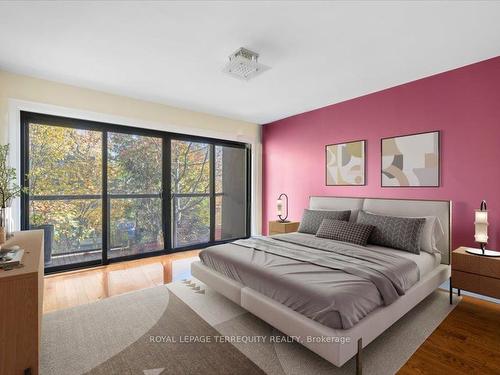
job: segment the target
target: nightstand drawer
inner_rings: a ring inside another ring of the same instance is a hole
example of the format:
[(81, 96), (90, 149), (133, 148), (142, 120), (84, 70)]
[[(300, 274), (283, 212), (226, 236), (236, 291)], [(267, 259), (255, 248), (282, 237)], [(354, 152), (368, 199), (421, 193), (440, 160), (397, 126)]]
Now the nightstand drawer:
[(452, 279), (453, 287), (466, 290), (477, 293), (489, 296), (496, 298), (500, 298), (500, 279), (489, 277), (471, 273), (454, 270), (452, 272)]
[(295, 232), (297, 231), (300, 223), (298, 222), (290, 222), (284, 223), (277, 221), (270, 221), (269, 224), (269, 235), (284, 233), (288, 233)]
[(480, 275), (460, 271), (452, 270), (452, 279), (453, 287), (467, 290), (473, 292), (480, 293)]
[(480, 274), (480, 256), (472, 256), (467, 253), (454, 251), (452, 254), (452, 269), (476, 274)]
[(465, 248), (462, 247), (452, 253), (452, 269), (464, 272), (500, 279), (500, 258), (495, 258), (472, 255), (465, 252)]

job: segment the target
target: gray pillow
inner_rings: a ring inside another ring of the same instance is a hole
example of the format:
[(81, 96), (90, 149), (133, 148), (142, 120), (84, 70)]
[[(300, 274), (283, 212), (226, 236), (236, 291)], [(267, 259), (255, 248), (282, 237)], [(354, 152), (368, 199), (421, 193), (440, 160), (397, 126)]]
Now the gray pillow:
[(328, 219), (324, 219), (321, 224), (316, 235), (317, 237), (330, 239), (338, 241), (347, 242), (363, 246), (366, 246), (369, 237), (374, 227), (371, 225), (361, 224), (344, 221)]
[(360, 211), (358, 215), (357, 222), (363, 224), (373, 225), (374, 228), (369, 238), (368, 242), (374, 244), (406, 251), (420, 255), (420, 243), (421, 235), (425, 222), (425, 218), (411, 218), (387, 216), (372, 214)]
[(316, 234), (321, 224), (324, 219), (331, 219), (347, 221), (349, 220), (351, 211), (336, 211), (318, 210), (314, 210), (304, 209), (303, 215), (298, 230), (298, 232), (313, 234)]

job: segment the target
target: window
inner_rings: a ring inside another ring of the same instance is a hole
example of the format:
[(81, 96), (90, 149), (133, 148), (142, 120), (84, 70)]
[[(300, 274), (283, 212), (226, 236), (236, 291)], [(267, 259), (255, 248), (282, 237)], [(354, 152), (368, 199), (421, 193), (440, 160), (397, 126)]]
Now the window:
[(102, 133), (89, 130), (47, 125), (43, 123), (34, 122), (30, 124), (29, 149), (29, 181), (30, 197), (28, 207), (29, 227), (35, 229), (45, 229), (52, 239), (49, 250), (51, 255), (44, 258), (60, 258), (64, 264), (71, 263), (77, 258), (83, 261), (93, 261), (101, 259), (102, 255), (102, 138)]
[(107, 144), (108, 155), (107, 172), (110, 217), (109, 236), (109, 252), (108, 257), (112, 258), (161, 250), (164, 246), (162, 223), (162, 205), (161, 201), (162, 179), (162, 138), (114, 132), (109, 132)]
[(211, 191), (210, 186), (211, 144), (187, 141), (171, 140), (171, 180), (173, 224), (173, 246), (176, 248), (210, 241), (210, 203)]
[(245, 150), (241, 148), (230, 147), (226, 146), (215, 146), (215, 221), (215, 240), (227, 240), (245, 237), (249, 223), (247, 221), (247, 215), (240, 214), (247, 211), (246, 188), (247, 163)]
[(199, 248), (215, 243), (249, 236), (249, 167), (250, 149), (246, 144), (52, 116), (22, 112), (22, 164), (23, 186), (29, 186), (29, 193), (22, 196), (22, 229), (37, 228), (44, 230), (49, 241), (45, 256), (47, 272), (144, 256), (191, 248)]

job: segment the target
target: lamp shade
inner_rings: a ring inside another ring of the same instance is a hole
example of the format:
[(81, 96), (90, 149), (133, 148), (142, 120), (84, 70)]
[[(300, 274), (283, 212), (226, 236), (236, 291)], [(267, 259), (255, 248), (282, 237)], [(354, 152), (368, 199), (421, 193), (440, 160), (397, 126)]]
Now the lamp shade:
[(482, 244), (486, 244), (488, 241), (488, 212), (486, 209), (486, 205), (485, 201), (482, 201), (480, 209), (475, 211), (475, 241)]
[(279, 215), (283, 215), (283, 201), (282, 199), (278, 199), (277, 202), (276, 206), (277, 212), (278, 217)]
[(472, 254), (481, 256), (494, 257), (500, 257), (500, 252), (492, 250), (489, 250), (485, 248), (488, 241), (488, 213), (485, 199), (481, 203), (480, 209), (475, 211), (475, 241), (480, 244), (480, 249), (472, 248), (466, 248), (466, 252)]
[(488, 211), (475, 210), (475, 224), (488, 224)]

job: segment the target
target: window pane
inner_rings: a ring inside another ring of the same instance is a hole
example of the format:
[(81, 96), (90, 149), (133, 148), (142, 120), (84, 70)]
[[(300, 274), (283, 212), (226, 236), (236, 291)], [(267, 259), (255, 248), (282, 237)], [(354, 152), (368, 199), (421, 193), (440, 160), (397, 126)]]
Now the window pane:
[(134, 193), (149, 194), (156, 194), (161, 191), (162, 169), (162, 139), (153, 137), (135, 135), (118, 133), (108, 133), (108, 192), (114, 194), (130, 194)]
[(29, 148), (30, 192), (31, 196), (50, 195), (62, 195), (101, 194), (102, 182), (102, 133), (94, 131), (68, 128), (63, 127), (37, 124), (32, 123), (29, 127)]
[(161, 213), (161, 198), (116, 198), (111, 200), (110, 207), (110, 249), (108, 257), (111, 258), (150, 252), (164, 249)]
[(173, 140), (171, 144), (171, 175), (173, 231), (174, 235), (173, 246), (178, 247), (208, 242), (210, 238), (210, 145), (202, 143)]
[(215, 162), (216, 210), (215, 229), (215, 240), (223, 240), (244, 237), (246, 234), (246, 220), (247, 214), (246, 199), (246, 178), (247, 174), (246, 167), (246, 149), (223, 146), (216, 146), (215, 151)]
[(171, 185), (172, 193), (209, 193), (210, 168), (209, 161), (209, 144), (172, 140), (171, 147)]
[[(47, 265), (53, 266), (71, 263), (77, 263), (101, 258), (102, 240), (102, 228), (101, 199), (93, 199), (85, 200), (38, 200), (30, 201), (30, 229), (45, 229), (52, 237), (50, 248), (45, 250), (49, 255), (45, 257)], [(63, 256), (67, 254), (72, 256)]]
[(210, 200), (208, 196), (204, 197), (174, 197), (173, 201), (174, 221), (173, 223), (174, 227), (174, 247), (180, 247), (195, 244), (204, 243), (210, 241)]

